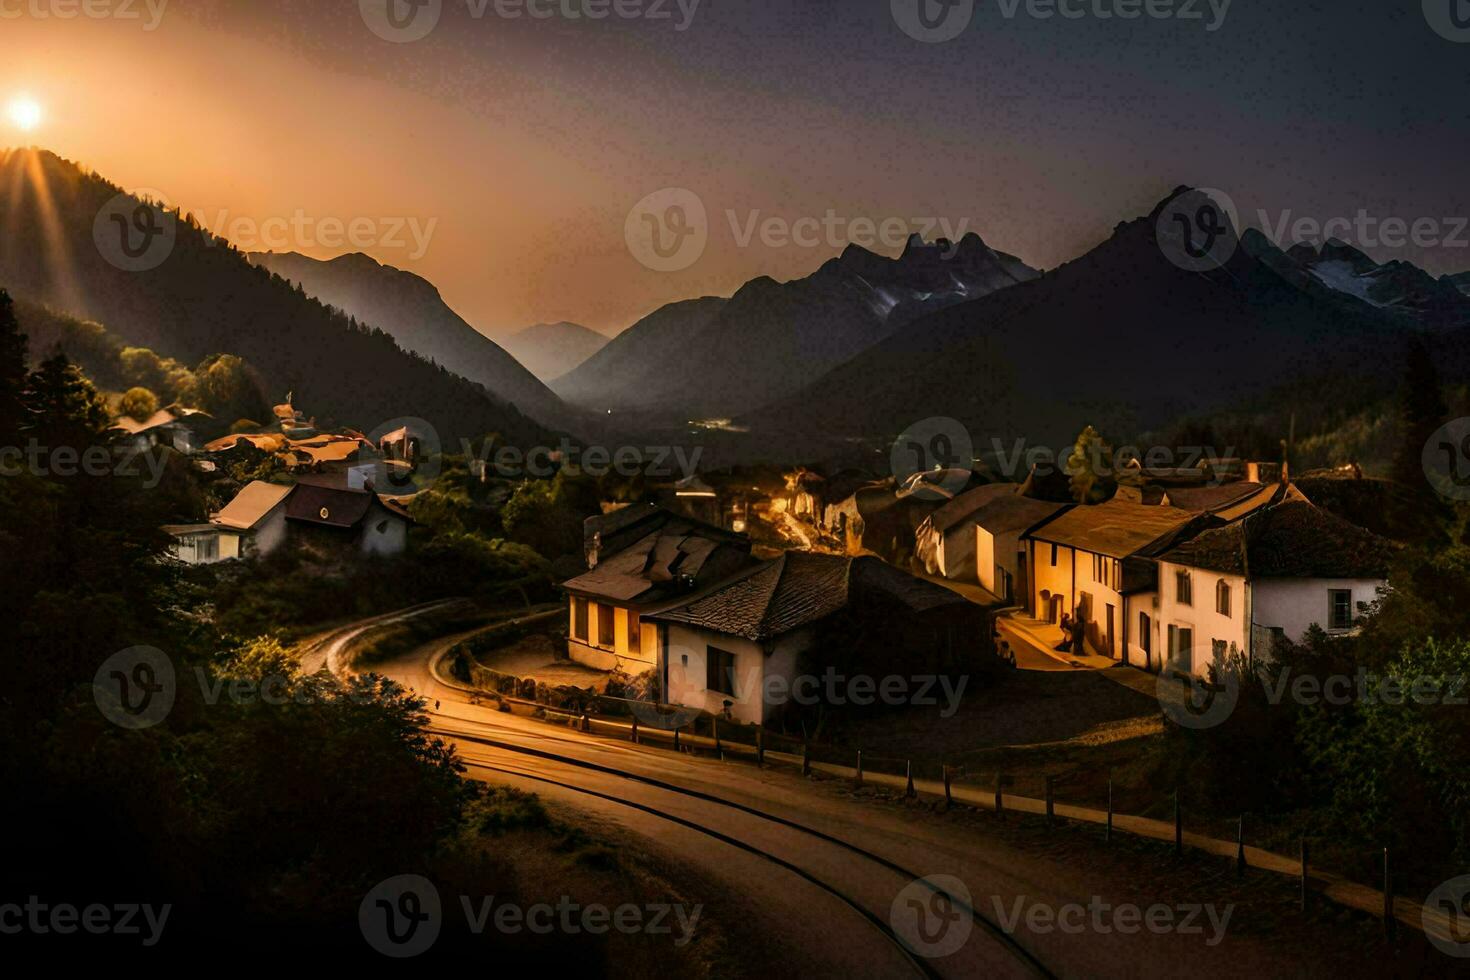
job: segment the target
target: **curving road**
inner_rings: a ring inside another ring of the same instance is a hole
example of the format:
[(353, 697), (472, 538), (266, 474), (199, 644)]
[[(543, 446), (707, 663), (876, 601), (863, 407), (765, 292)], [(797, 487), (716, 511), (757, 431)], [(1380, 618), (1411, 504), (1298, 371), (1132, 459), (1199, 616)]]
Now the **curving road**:
[[(1113, 883), (973, 834), (958, 835), (944, 823), (857, 804), (819, 791), (795, 772), (703, 757), (591, 735), (485, 706), (434, 668), (458, 636), (436, 641), (373, 667), (429, 701), (433, 731), (455, 745), (472, 778), (523, 788), (621, 826), (746, 899), (759, 931), (776, 939), (792, 975), (984, 977), (1192, 975), (1200, 976), (1291, 975), (1269, 948), (1249, 943), (1206, 945), (1206, 935), (1053, 929), (1030, 932), (1023, 921), (1008, 934), (997, 923), (1016, 907), (1084, 905), (1115, 890)], [(336, 630), (317, 643), (314, 654), (335, 669), (349, 670), (351, 643), (373, 627), (425, 611), (415, 610)], [(957, 879), (970, 896), (949, 883)]]

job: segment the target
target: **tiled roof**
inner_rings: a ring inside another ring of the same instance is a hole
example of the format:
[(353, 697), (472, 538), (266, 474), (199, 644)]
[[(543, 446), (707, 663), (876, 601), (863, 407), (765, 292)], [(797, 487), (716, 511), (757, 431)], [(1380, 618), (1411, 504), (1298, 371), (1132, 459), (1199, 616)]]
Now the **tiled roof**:
[(917, 578), (874, 557), (855, 558), (798, 552), (789, 552), (689, 602), (648, 617), (660, 621), (681, 623), (758, 642), (769, 640), (818, 622), (852, 604), (883, 600), (895, 601), (914, 613), (949, 605), (968, 604), (959, 594)]
[[(645, 532), (628, 546), (600, 554), (595, 568), (562, 584), (565, 590), (618, 601), (651, 601), (673, 597), (686, 588), (682, 583), (692, 577), (696, 587), (720, 581), (750, 562), (748, 540), (715, 527), (663, 511), (629, 508), (638, 519), (624, 523), (619, 530)], [(643, 523), (643, 519), (655, 517), (660, 520)], [(605, 545), (610, 534), (603, 532)]]
[(1235, 524), (1206, 532), (1162, 555), (1166, 561), (1235, 574), (1248, 574), (1253, 579), (1266, 578), (1385, 579), (1396, 547), (1387, 540), (1331, 514), (1296, 495), (1284, 502), (1256, 513)]

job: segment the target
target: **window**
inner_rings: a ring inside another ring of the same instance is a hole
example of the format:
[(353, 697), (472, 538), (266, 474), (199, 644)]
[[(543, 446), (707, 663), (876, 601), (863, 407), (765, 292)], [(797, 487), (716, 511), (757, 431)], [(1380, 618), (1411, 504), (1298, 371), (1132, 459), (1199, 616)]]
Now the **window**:
[(586, 643), (589, 638), (589, 605), (586, 599), (574, 597), (572, 601), (573, 605), (573, 638)]
[(1350, 590), (1330, 590), (1329, 630), (1346, 630), (1351, 629), (1353, 624), (1352, 601), (1352, 594)]
[(630, 653), (639, 653), (641, 649), (641, 618), (630, 609), (627, 615), (627, 648)]
[(1178, 571), (1176, 575), (1176, 601), (1181, 605), (1192, 606), (1192, 584), (1190, 573), (1186, 571)]
[(1051, 567), (1057, 567), (1058, 563), (1058, 545), (1053, 543), (1050, 547), (1050, 563)]
[(1231, 611), (1232, 603), (1232, 588), (1226, 580), (1222, 579), (1217, 583), (1217, 612), (1221, 615), (1228, 617), (1232, 615)]
[(712, 647), (707, 647), (707, 687), (709, 691), (735, 696), (735, 654)]
[(1139, 645), (1146, 655), (1151, 654), (1152, 624), (1150, 616), (1146, 613), (1140, 613), (1139, 622), (1139, 635), (1140, 641)]
[(609, 649), (613, 648), (615, 644), (615, 615), (613, 607), (599, 603), (597, 607), (598, 646)]

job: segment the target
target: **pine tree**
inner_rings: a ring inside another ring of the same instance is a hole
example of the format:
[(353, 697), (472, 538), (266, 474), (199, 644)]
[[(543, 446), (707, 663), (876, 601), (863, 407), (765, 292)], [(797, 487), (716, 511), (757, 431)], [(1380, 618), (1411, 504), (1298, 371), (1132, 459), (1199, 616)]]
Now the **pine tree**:
[(21, 331), (15, 315), (13, 302), (6, 291), (0, 289), (0, 445), (14, 444), (24, 416), (22, 397), (27, 375), (27, 338)]
[(46, 445), (82, 447), (91, 444), (107, 425), (109, 418), (104, 402), (90, 381), (64, 354), (59, 351), (41, 363), (38, 369), (28, 376), (23, 396), (27, 431)]
[(1095, 504), (1104, 502), (1113, 494), (1116, 485), (1112, 471), (1112, 449), (1094, 427), (1088, 425), (1079, 436), (1067, 461), (1066, 468), (1073, 498), (1080, 504)]
[(1409, 487), (1427, 488), (1422, 456), (1426, 445), (1443, 423), (1448, 413), (1442, 394), (1439, 375), (1427, 346), (1420, 338), (1412, 338), (1406, 347), (1405, 372), (1398, 398), (1397, 410), (1403, 434), (1395, 456), (1393, 471), (1395, 481)]

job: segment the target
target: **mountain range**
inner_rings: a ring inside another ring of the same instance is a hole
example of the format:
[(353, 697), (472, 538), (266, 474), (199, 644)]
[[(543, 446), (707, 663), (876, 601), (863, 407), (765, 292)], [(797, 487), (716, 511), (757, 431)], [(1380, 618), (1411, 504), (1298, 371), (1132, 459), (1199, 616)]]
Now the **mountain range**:
[(330, 260), (319, 260), (297, 253), (250, 253), (250, 261), (301, 287), (309, 295), (369, 325), (387, 331), (400, 345), (481, 385), (497, 397), (517, 406), (522, 412), (550, 425), (567, 426), (573, 422), (570, 412), (542, 381), (516, 358), (465, 321), (445, 302), (436, 286), (422, 277), (381, 263), (362, 253), (345, 254)]
[(1038, 273), (1013, 256), (994, 251), (975, 233), (956, 243), (945, 241), (929, 244), (913, 237), (899, 258), (885, 258), (854, 245), (807, 277), (783, 284), (765, 276), (749, 282), (728, 299), (710, 297), (667, 305), (626, 330), (574, 371), (551, 384), (564, 400), (600, 412), (670, 412), (682, 417), (728, 417), (780, 399), (927, 314), (1035, 279)]
[(552, 324), (536, 324), (513, 335), (504, 341), (504, 348), (532, 373), (544, 382), (550, 382), (572, 371), (601, 350), (610, 341), (605, 335), (575, 323), (560, 322)]
[(201, 229), (193, 220), (125, 193), (99, 176), (44, 150), (0, 151), (0, 260), (0, 285), (17, 297), (103, 324), (118, 338), (190, 365), (218, 352), (240, 355), (261, 374), (268, 397), (281, 398), (294, 391), (297, 405), (326, 424), (348, 425), (366, 432), (399, 418), (420, 418), (430, 423), (446, 444), (495, 432), (522, 445), (536, 445), (556, 434), (520, 410), (511, 399), (402, 349), (393, 337), (329, 308), (266, 269), (253, 266), (239, 249)]
[(1443, 335), (1436, 346), (1447, 372), (1464, 370), (1466, 331), (1453, 305), (1437, 290), (1415, 291), (1420, 279), (1401, 267), (1386, 270), (1369, 285), (1341, 278), (1339, 252), (1286, 255), (1257, 233), (1247, 232), (1225, 262), (1212, 269), (1191, 272), (1169, 260), (1157, 234), (1165, 208), (1188, 189), (1180, 188), (1146, 217), (1119, 224), (1109, 239), (1074, 261), (1035, 279), (920, 318), (788, 397), (735, 420), (762, 452), (792, 452), (789, 419), (800, 418), (806, 443), (796, 453), (818, 452), (809, 437), (819, 432), (828, 444), (886, 445), (911, 425), (933, 417), (955, 419), (968, 429), (978, 454), (1021, 438), (1030, 446), (1064, 447), (1086, 423), (1123, 436), (1157, 430), (1182, 416), (1242, 405), (1265, 393), (1287, 390), (1289, 398), (1349, 400), (1392, 389), (1398, 380), (1399, 354), (1420, 316), (1433, 321)]

